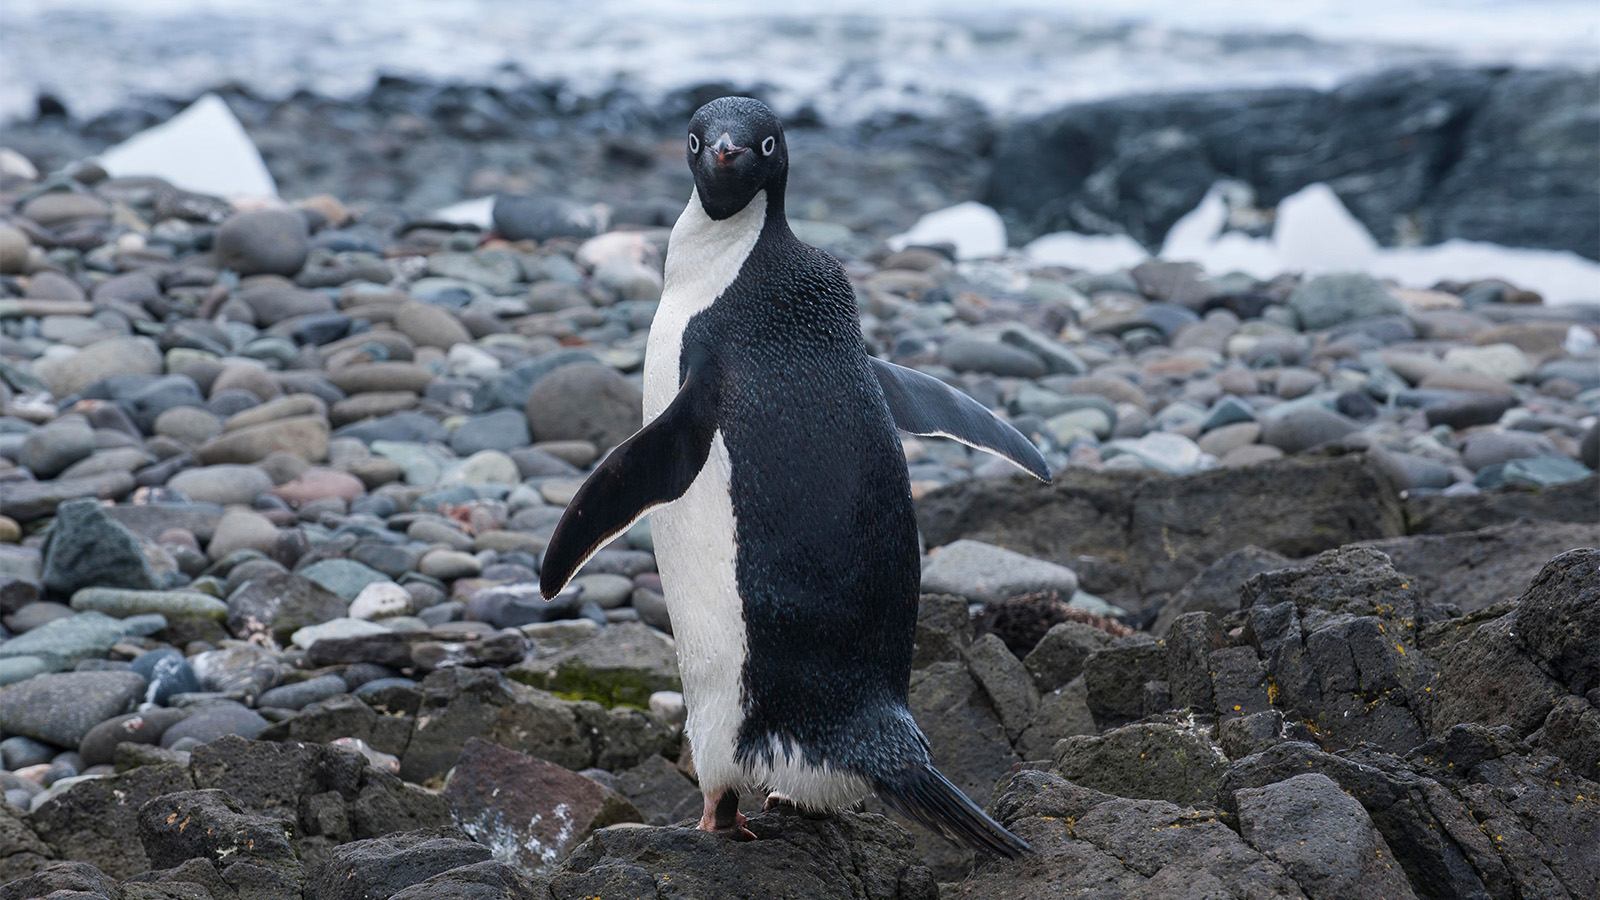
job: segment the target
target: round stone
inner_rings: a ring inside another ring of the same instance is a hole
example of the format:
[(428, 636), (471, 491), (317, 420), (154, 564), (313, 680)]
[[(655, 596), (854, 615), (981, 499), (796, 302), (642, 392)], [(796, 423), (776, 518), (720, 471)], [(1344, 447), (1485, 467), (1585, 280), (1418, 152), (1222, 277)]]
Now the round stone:
[(215, 238), (215, 248), (218, 264), (246, 276), (259, 274), (296, 275), (304, 265), (310, 250), (310, 243), (305, 218), (298, 213), (286, 210), (267, 209), (239, 212), (230, 217), (218, 228)]
[(560, 367), (536, 382), (529, 394), (525, 410), (534, 441), (588, 440), (605, 450), (622, 442), (639, 429), (642, 421), (642, 391), (616, 371), (599, 364), (578, 363)]
[(418, 569), (422, 574), (446, 581), (479, 575), (482, 570), (481, 565), (473, 555), (460, 551), (446, 550), (434, 550), (424, 555), (419, 562)]
[(272, 478), (257, 466), (225, 464), (187, 469), (173, 476), (167, 483), (168, 487), (183, 494), (193, 500), (228, 505), (242, 505), (251, 503), (255, 498), (273, 487)]

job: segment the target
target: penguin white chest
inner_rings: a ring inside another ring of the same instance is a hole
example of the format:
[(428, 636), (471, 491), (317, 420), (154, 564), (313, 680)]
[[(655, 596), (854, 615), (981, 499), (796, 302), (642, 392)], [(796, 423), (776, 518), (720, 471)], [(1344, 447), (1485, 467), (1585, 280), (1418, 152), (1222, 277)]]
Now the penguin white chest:
[[(702, 790), (740, 785), (747, 777), (735, 759), (738, 731), (743, 720), (742, 673), (748, 650), (742, 601), (737, 586), (737, 525), (730, 492), (732, 465), (720, 428), (715, 434), (705, 465), (682, 497), (652, 511), (652, 532), (659, 571), (674, 630), (687, 709), (686, 725)], [(667, 407), (678, 392), (684, 332), (695, 315), (711, 306), (735, 279), (760, 235), (765, 219), (766, 196), (762, 193), (737, 215), (718, 222), (707, 217), (694, 195), (673, 230), (668, 251), (663, 295), (646, 344), (644, 418), (649, 423)]]

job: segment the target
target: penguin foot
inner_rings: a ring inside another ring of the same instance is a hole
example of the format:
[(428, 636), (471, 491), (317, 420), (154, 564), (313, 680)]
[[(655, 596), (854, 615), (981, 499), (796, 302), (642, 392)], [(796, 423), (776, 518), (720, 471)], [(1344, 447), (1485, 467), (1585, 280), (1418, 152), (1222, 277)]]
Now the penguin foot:
[(792, 799), (778, 792), (774, 791), (770, 792), (763, 805), (763, 811), (771, 811), (783, 807), (798, 808)]
[(756, 835), (745, 827), (746, 817), (738, 811), (738, 792), (729, 788), (719, 794), (705, 793), (703, 815), (696, 829), (712, 833), (723, 835), (739, 841), (756, 840)]

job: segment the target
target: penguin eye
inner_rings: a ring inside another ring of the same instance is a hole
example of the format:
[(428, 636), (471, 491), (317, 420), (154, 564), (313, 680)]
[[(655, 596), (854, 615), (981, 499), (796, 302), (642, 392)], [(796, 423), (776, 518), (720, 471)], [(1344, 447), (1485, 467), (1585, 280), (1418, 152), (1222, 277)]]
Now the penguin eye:
[(775, 149), (775, 137), (769, 136), (762, 141), (760, 149), (763, 156), (771, 156)]
[(690, 133), (688, 137), (688, 148), (691, 153), (697, 153), (700, 149), (700, 141), (697, 135)]

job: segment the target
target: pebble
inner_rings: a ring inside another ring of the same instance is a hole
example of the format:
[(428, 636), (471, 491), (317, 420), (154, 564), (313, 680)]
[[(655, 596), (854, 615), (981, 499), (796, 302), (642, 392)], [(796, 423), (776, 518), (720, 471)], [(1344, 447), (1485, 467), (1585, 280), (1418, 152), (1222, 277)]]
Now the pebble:
[(338, 675), (328, 674), (297, 683), (284, 685), (263, 692), (257, 699), (257, 706), (297, 710), (316, 702), (347, 692), (348, 688), (344, 678)]
[(215, 245), (218, 264), (245, 276), (263, 274), (290, 276), (297, 274), (304, 265), (310, 250), (310, 241), (304, 217), (292, 210), (264, 209), (237, 213), (230, 217), (216, 230)]
[(223, 464), (188, 469), (178, 473), (168, 481), (167, 486), (195, 501), (228, 505), (246, 505), (273, 487), (272, 479), (261, 468), (245, 465)]
[(227, 617), (227, 605), (217, 598), (198, 592), (178, 590), (137, 590), (102, 587), (86, 587), (72, 594), (71, 604), (73, 609), (83, 611), (94, 611), (121, 618), (139, 615), (158, 614), (169, 618), (192, 617), (220, 621)]
[(537, 442), (585, 440), (605, 450), (620, 443), (637, 431), (642, 420), (642, 391), (616, 371), (601, 365), (580, 363), (561, 367), (537, 381), (528, 396), (525, 410), (532, 438)]
[(1321, 407), (1308, 406), (1270, 417), (1263, 424), (1261, 441), (1287, 453), (1296, 453), (1343, 437), (1358, 430), (1360, 426), (1346, 417)]
[(252, 550), (262, 553), (270, 553), (277, 546), (279, 534), (278, 527), (264, 515), (247, 509), (229, 509), (218, 522), (212, 538), (207, 547), (207, 554), (213, 559), (221, 559), (240, 550)]
[(1404, 308), (1400, 301), (1377, 279), (1365, 274), (1349, 273), (1317, 276), (1299, 285), (1289, 296), (1288, 305), (1298, 316), (1302, 325), (1309, 330), (1322, 330), (1363, 318), (1403, 314)]
[(270, 725), (260, 714), (238, 703), (223, 701), (200, 708), (182, 720), (170, 726), (162, 733), (159, 746), (169, 749), (188, 749), (193, 746), (201, 745), (228, 735), (235, 735), (248, 739), (255, 738)]
[(198, 677), (189, 661), (178, 651), (168, 648), (161, 648), (141, 654), (130, 662), (129, 670), (142, 676), (147, 683), (142, 700), (146, 704), (164, 705), (173, 695), (198, 692), (201, 688)]
[(352, 618), (369, 620), (409, 614), (412, 610), (413, 601), (411, 595), (403, 586), (387, 581), (376, 581), (361, 589), (350, 604), (348, 615)]

